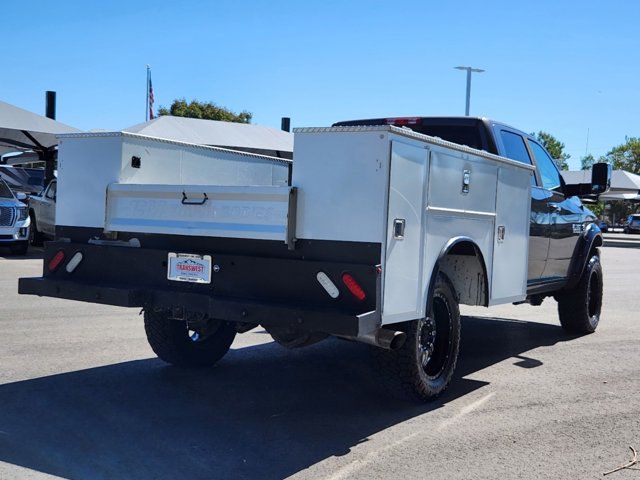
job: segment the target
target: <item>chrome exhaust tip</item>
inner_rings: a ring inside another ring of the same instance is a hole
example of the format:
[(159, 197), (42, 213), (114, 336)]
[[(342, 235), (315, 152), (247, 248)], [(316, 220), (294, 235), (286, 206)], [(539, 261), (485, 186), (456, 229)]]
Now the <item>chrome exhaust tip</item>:
[(396, 350), (402, 347), (406, 339), (406, 335), (404, 332), (380, 328), (376, 334), (376, 344), (380, 347), (389, 350)]
[(377, 328), (377, 329), (366, 334), (362, 334), (355, 336), (342, 336), (342, 338), (371, 345), (388, 350), (396, 350), (402, 347), (406, 339), (406, 335), (404, 332), (381, 328)]

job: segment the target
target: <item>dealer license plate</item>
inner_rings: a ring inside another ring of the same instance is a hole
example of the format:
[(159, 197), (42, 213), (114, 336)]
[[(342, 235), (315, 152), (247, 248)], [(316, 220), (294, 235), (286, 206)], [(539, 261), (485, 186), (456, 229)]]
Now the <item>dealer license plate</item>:
[(175, 281), (198, 283), (211, 283), (211, 266), (212, 260), (210, 255), (201, 255), (178, 253), (169, 252), (168, 255), (168, 268), (167, 279)]

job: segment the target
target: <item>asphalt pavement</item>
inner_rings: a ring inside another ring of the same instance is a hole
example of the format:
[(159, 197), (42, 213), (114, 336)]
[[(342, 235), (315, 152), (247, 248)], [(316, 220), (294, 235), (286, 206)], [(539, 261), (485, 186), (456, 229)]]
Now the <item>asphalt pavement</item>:
[[(214, 369), (191, 371), (170, 367), (155, 358), (145, 340), (142, 319), (135, 310), (17, 295), (17, 277), (40, 275), (42, 263), (37, 251), (25, 258), (0, 255), (0, 479), (45, 478), (86, 479), (283, 479), (421, 479), (577, 479), (602, 478), (602, 473), (630, 460), (630, 446), (640, 449), (640, 238), (609, 234), (601, 254), (606, 284), (601, 324), (596, 334), (579, 337), (567, 335), (558, 325), (555, 301), (548, 299), (540, 306), (462, 307), (463, 317), (461, 357), (457, 374), (448, 392), (435, 402), (423, 405), (400, 402), (389, 397), (378, 383), (367, 346), (334, 339), (293, 352), (273, 343), (261, 328), (237, 337), (230, 352)], [(623, 470), (606, 478), (637, 478), (639, 471)]]

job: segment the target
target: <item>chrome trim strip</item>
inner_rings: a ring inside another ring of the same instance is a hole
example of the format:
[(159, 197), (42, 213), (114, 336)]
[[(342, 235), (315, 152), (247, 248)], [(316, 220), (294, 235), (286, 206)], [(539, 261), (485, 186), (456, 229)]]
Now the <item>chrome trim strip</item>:
[(425, 209), (429, 212), (450, 215), (466, 215), (492, 218), (496, 217), (496, 212), (488, 212), (468, 210), (453, 208), (437, 207), (429, 206)]

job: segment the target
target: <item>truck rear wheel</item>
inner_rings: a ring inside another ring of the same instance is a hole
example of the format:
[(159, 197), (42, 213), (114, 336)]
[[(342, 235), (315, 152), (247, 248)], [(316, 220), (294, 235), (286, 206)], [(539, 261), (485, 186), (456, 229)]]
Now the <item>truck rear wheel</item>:
[(426, 401), (436, 398), (447, 388), (453, 376), (459, 352), (460, 334), (460, 316), (458, 304), (454, 289), (446, 276), (439, 272), (434, 286), (431, 310), (428, 317), (398, 325), (397, 329), (406, 332), (406, 341), (398, 350), (390, 351), (378, 349), (376, 353), (384, 380), (393, 395), (406, 399)]
[(234, 326), (220, 320), (205, 332), (201, 333), (189, 330), (186, 322), (169, 318), (168, 313), (163, 311), (148, 311), (144, 312), (145, 329), (148, 342), (155, 354), (165, 362), (182, 367), (207, 367), (212, 366), (222, 358), (228, 351), (236, 334), (236, 330)]
[(583, 334), (594, 333), (599, 323), (601, 311), (603, 294), (603, 275), (599, 257), (596, 253), (589, 260), (577, 285), (572, 289), (557, 295), (559, 317), (562, 327), (569, 332)]

